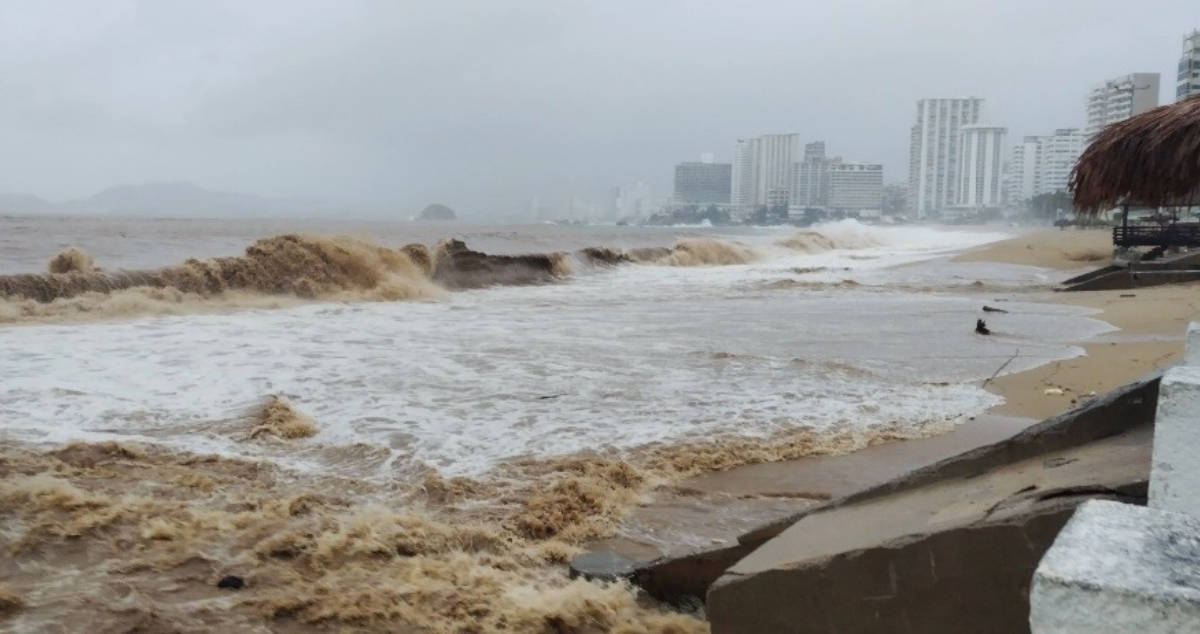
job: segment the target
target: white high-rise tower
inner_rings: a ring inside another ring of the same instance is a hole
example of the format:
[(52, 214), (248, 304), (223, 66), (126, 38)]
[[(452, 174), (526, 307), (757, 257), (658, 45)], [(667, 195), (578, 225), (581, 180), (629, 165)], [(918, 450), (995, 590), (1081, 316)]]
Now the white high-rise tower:
[(999, 207), (1003, 201), (1003, 189), (1002, 174), (1004, 141), (1007, 131), (1004, 127), (977, 125), (961, 126), (959, 133), (960, 145), (956, 206), (964, 208), (973, 208), (978, 209)]
[(787, 207), (791, 192), (793, 164), (799, 157), (799, 134), (778, 134), (738, 140), (733, 168), (732, 185), (732, 202), (740, 214), (748, 214), (760, 205)]
[(1200, 95), (1200, 30), (1196, 30), (1184, 37), (1183, 46), (1183, 52), (1178, 67), (1176, 95), (1176, 101), (1181, 101), (1193, 95)]
[(1158, 106), (1160, 79), (1159, 73), (1132, 73), (1103, 82), (1092, 89), (1087, 100), (1087, 127), (1085, 131), (1087, 138), (1091, 139), (1106, 126), (1129, 118)]
[(912, 129), (910, 149), (908, 207), (909, 213), (919, 218), (937, 215), (943, 210), (956, 204), (959, 184), (958, 174), (961, 162), (959, 155), (961, 148), (959, 133), (963, 126), (976, 124), (980, 120), (983, 98), (965, 97), (966, 98), (920, 99), (917, 105), (917, 120)]
[(737, 213), (748, 213), (756, 204), (757, 163), (756, 158), (759, 141), (756, 137), (749, 139), (738, 139), (735, 151), (732, 172), (731, 195), (731, 202)]

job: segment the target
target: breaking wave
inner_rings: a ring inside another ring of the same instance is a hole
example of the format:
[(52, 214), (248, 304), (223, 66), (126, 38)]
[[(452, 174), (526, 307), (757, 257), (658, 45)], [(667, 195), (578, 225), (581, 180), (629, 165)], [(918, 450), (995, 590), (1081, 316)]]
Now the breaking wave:
[(316, 435), (319, 430), (314, 421), (303, 413), (295, 409), (291, 402), (284, 397), (271, 395), (255, 417), (257, 425), (250, 431), (250, 438), (255, 438), (262, 435), (270, 435), (283, 439), (307, 438)]
[(815, 229), (799, 231), (778, 244), (794, 251), (812, 254), (835, 250), (854, 250), (883, 246), (888, 243), (877, 230), (852, 220), (844, 220), (819, 226)]
[(91, 292), (105, 293), (134, 287), (167, 288), (203, 296), (214, 296), (229, 291), (246, 291), (311, 298), (325, 297), (348, 291), (372, 291), (392, 299), (428, 295), (431, 290), (421, 270), (406, 253), (347, 238), (324, 238), (295, 235), (283, 235), (259, 240), (247, 248), (243, 256), (187, 260), (181, 265), (153, 270), (113, 272), (73, 269), (47, 275), (15, 275), (0, 277), (0, 294), (47, 302)]
[(88, 272), (94, 270), (94, 263), (91, 255), (85, 251), (73, 247), (69, 247), (52, 258), (48, 264), (48, 271), (53, 274), (58, 274), (78, 272)]
[(667, 264), (674, 266), (730, 265), (747, 263), (759, 258), (759, 254), (749, 247), (740, 244), (705, 238), (696, 238), (681, 241), (663, 258), (657, 259), (656, 263)]
[(439, 244), (432, 258), (432, 279), (444, 287), (453, 289), (478, 288), (494, 285), (517, 285), (543, 283), (569, 276), (572, 272), (569, 254), (559, 252), (544, 254), (510, 255), (493, 255), (471, 250), (460, 240), (446, 240)]
[(563, 253), (512, 256), (487, 254), (468, 249), (461, 241), (447, 239), (432, 249), (418, 243), (394, 249), (351, 238), (329, 238), (290, 234), (261, 239), (250, 245), (242, 256), (186, 260), (183, 264), (151, 270), (103, 271), (95, 268), (88, 254), (71, 248), (52, 259), (49, 273), (0, 276), (0, 322), (40, 321), (76, 317), (104, 317), (156, 313), (178, 314), (226, 308), (276, 307), (303, 300), (364, 300), (387, 301), (438, 297), (447, 289), (476, 288), (498, 284), (533, 284), (553, 281), (571, 275), (571, 257)]
[(751, 247), (739, 243), (706, 238), (691, 238), (678, 241), (673, 247), (648, 247), (620, 250), (607, 247), (594, 247), (582, 249), (577, 255), (584, 261), (593, 265), (611, 265), (630, 263), (686, 267), (697, 266), (714, 266), (744, 264), (760, 259), (761, 254)]
[(96, 268), (90, 255), (76, 248), (68, 248), (49, 261), (49, 273), (0, 275), (0, 323), (131, 316), (141, 314), (181, 314), (237, 308), (274, 308), (311, 300), (348, 300), (389, 301), (437, 297), (447, 290), (475, 289), (496, 285), (548, 284), (571, 276), (576, 261), (592, 266), (647, 264), (673, 266), (712, 266), (740, 264), (756, 260), (760, 254), (746, 245), (706, 238), (681, 239), (673, 248), (655, 247), (621, 250), (603, 247), (585, 248), (573, 255), (565, 252), (517, 255), (495, 255), (473, 250), (460, 240), (446, 239), (432, 248), (420, 243), (394, 249), (355, 239), (289, 234), (260, 239), (248, 247), (242, 256), (187, 260), (181, 264), (157, 269), (107, 271)]
[[(0, 275), (0, 323), (122, 317), (144, 314), (184, 314), (246, 308), (278, 308), (305, 301), (388, 301), (435, 298), (447, 291), (482, 288), (490, 286), (553, 283), (572, 276), (575, 263), (594, 268), (631, 264), (680, 267), (741, 265), (763, 259), (764, 253), (752, 246), (733, 241), (701, 237), (681, 239), (670, 247), (611, 248), (602, 246), (585, 248), (573, 253), (560, 252), (513, 255), (496, 255), (473, 250), (460, 240), (447, 239), (432, 247), (415, 243), (394, 249), (352, 238), (285, 234), (257, 240), (241, 256), (186, 260), (182, 264), (149, 270), (101, 270), (87, 253), (72, 246), (50, 260), (48, 273)], [(798, 232), (778, 244), (790, 250), (813, 253), (837, 249), (861, 249), (884, 244), (879, 231), (850, 220)]]

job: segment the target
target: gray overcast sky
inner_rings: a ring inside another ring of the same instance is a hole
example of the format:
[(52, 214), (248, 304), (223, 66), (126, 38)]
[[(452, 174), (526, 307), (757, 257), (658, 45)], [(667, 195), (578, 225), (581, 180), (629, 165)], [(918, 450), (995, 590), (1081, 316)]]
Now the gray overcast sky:
[(0, 9), (0, 191), (33, 193), (54, 200), (83, 196), (112, 184), (187, 179), (207, 187), (267, 195), (392, 202), (415, 208), (436, 199), (475, 216), (525, 209), (530, 197), (599, 196), (606, 187), (645, 178), (659, 194), (668, 194), (672, 165), (709, 150), (728, 161), (737, 137), (789, 131), (826, 142), (835, 155), (882, 162), (889, 183), (906, 179), (908, 135), (918, 97), (984, 96), (989, 122), (1010, 126), (1010, 138), (1083, 124), (1084, 93), (1095, 81), (1132, 71), (1161, 72), (1164, 99), (1173, 98), (1175, 70), (1184, 33), (1200, 26), (1200, 1), (1188, 0), (916, 0), (685, 2), (671, 0), (537, 1), (192, 1), (3, 0)]

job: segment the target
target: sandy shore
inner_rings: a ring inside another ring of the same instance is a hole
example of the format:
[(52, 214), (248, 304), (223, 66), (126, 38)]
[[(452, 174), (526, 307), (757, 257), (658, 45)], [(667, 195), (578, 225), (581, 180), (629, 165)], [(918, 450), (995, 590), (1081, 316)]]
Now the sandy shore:
[[(1186, 284), (1118, 291), (1095, 291), (1068, 293), (1039, 292), (1025, 299), (1086, 307), (1098, 311), (1093, 317), (1120, 329), (1095, 339), (1076, 342), (1086, 353), (1082, 356), (1052, 363), (1024, 372), (1001, 376), (988, 384), (989, 390), (1005, 398), (1005, 403), (993, 409), (992, 413), (1041, 419), (1057, 414), (1096, 394), (1100, 394), (1150, 372), (1173, 364), (1181, 356), (1187, 323), (1200, 313), (1200, 284)], [(1096, 230), (1054, 230), (1032, 232), (959, 255), (957, 261), (989, 261), (1036, 266), (1060, 270), (1063, 280), (1078, 270), (1103, 265), (1111, 251), (1111, 238), (1109, 232)]]
[(966, 262), (996, 262), (1027, 265), (1064, 271), (1072, 271), (1093, 267), (1110, 258), (1113, 252), (1110, 232), (1103, 230), (1074, 230), (1043, 229), (1024, 232), (1017, 237), (967, 251), (955, 257), (953, 261)]
[[(1005, 399), (1005, 403), (943, 435), (874, 446), (851, 454), (755, 464), (693, 477), (653, 495), (653, 499), (637, 508), (625, 522), (620, 535), (596, 546), (622, 551), (634, 557), (647, 558), (663, 554), (681, 554), (724, 543), (729, 537), (800, 511), (826, 500), (842, 496), (960, 453), (1007, 438), (1034, 423), (1063, 412), (1093, 397), (1174, 363), (1181, 355), (1187, 323), (1200, 311), (1199, 283), (1124, 291), (1060, 292), (1016, 289), (1014, 300), (1067, 304), (1094, 309), (1093, 317), (1115, 326), (1114, 332), (1074, 342), (1084, 354), (990, 380), (985, 388)], [(1027, 231), (1014, 238), (959, 254), (954, 260), (1035, 266), (1051, 270), (1050, 279), (1067, 279), (1078, 272), (1104, 264), (1112, 252), (1108, 231), (1049, 230)], [(994, 324), (1003, 324), (1003, 314), (987, 317)], [(696, 542), (695, 537), (711, 540), (707, 545)]]

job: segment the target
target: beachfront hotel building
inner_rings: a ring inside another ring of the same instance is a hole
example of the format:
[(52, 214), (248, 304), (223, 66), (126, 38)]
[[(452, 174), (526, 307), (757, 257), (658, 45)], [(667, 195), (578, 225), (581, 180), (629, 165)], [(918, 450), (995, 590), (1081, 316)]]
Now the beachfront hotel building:
[(738, 139), (735, 150), (731, 181), (731, 202), (734, 208), (739, 211), (752, 209), (755, 204), (755, 184), (757, 180), (755, 172), (758, 138)]
[(1088, 139), (1092, 138), (1106, 126), (1129, 118), (1158, 106), (1160, 83), (1159, 73), (1133, 73), (1108, 80), (1097, 85), (1090, 91), (1087, 101), (1087, 126), (1085, 132)]
[(944, 210), (956, 205), (958, 198), (961, 142), (958, 136), (962, 127), (979, 123), (984, 99), (975, 97), (951, 98), (922, 99), (917, 102), (917, 120), (911, 131), (909, 168), (908, 213), (917, 218), (937, 217)]
[(760, 206), (786, 206), (789, 202), (792, 183), (793, 164), (798, 156), (799, 134), (776, 134), (747, 139), (739, 139), (735, 151), (735, 159), (732, 169), (731, 197), (735, 208), (739, 214), (748, 214)]
[(1190, 96), (1200, 95), (1200, 28), (1185, 36), (1183, 40), (1183, 52), (1178, 67), (1176, 95), (1176, 101), (1182, 101)]
[(1054, 134), (1038, 137), (1038, 160), (1034, 195), (1049, 194), (1067, 191), (1070, 173), (1086, 146), (1086, 136), (1080, 129), (1076, 128), (1055, 129)]
[(796, 209), (821, 208), (826, 207), (830, 162), (825, 155), (825, 144), (822, 140), (805, 144), (803, 160), (793, 165), (790, 207)]
[(1035, 195), (1038, 153), (1038, 136), (1026, 136), (1021, 143), (1013, 146), (1010, 159), (1006, 171), (1005, 199), (1011, 203), (1030, 200)]
[(1027, 201), (1038, 195), (1066, 192), (1070, 173), (1087, 144), (1087, 136), (1078, 128), (1056, 129), (1052, 135), (1026, 136), (1021, 143), (1013, 147), (1009, 165), (1007, 189), (1008, 200), (1012, 202)]
[(726, 205), (730, 203), (731, 197), (732, 165), (728, 163), (702, 162), (685, 162), (676, 165), (675, 170), (672, 202), (678, 204), (717, 204)]
[(959, 133), (960, 150), (958, 157), (956, 207), (974, 209), (999, 208), (1003, 202), (1003, 153), (1007, 129), (1003, 127), (983, 125), (967, 125), (961, 127)]
[(874, 212), (881, 210), (883, 197), (883, 169), (881, 164), (845, 162), (838, 161), (828, 164), (828, 208), (851, 213), (867, 211)]

